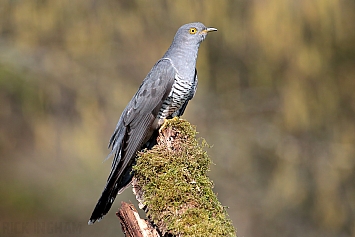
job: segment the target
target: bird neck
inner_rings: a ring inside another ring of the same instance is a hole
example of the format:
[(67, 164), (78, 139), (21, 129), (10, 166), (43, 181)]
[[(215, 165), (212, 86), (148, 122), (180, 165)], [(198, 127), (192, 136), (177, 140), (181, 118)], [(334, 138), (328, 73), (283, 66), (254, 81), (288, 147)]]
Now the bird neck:
[(184, 45), (179, 45), (179, 47), (175, 46), (174, 43), (173, 43), (163, 57), (163, 58), (167, 58), (171, 59), (174, 66), (178, 72), (182, 79), (189, 80), (193, 80), (194, 78), (196, 63), (199, 46), (199, 44), (189, 45), (188, 44)]

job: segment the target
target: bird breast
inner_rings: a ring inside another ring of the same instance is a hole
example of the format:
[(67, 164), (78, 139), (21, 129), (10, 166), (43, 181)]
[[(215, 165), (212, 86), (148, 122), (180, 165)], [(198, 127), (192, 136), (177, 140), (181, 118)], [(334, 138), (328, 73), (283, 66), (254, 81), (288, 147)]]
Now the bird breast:
[(176, 74), (172, 88), (168, 96), (163, 103), (157, 117), (159, 120), (163, 120), (167, 118), (174, 117), (174, 113), (178, 111), (190, 96), (194, 87), (193, 86), (193, 81), (187, 80), (182, 79)]

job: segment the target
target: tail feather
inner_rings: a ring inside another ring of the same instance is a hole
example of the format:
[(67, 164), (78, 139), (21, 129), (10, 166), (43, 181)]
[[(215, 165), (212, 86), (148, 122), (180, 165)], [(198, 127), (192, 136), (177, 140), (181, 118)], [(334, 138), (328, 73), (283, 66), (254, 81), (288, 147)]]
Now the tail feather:
[(119, 189), (114, 183), (113, 184), (108, 183), (103, 191), (101, 196), (96, 205), (88, 223), (89, 225), (101, 220), (108, 212), (110, 209), (114, 201)]
[[(111, 207), (119, 191), (123, 188), (122, 186), (127, 179), (131, 179), (133, 177), (126, 177), (126, 173), (130, 176), (131, 167), (122, 167), (122, 162), (121, 158), (122, 154), (121, 145), (124, 138), (127, 129), (123, 126), (121, 126), (122, 119), (120, 119), (114, 132), (111, 138), (109, 143), (109, 147), (112, 147), (112, 150), (105, 160), (106, 160), (112, 155), (114, 155), (110, 174), (107, 181), (106, 185), (93, 211), (88, 224), (90, 225), (100, 220), (107, 214)], [(121, 173), (121, 171), (122, 169), (126, 169)]]
[[(109, 211), (117, 195), (121, 193), (131, 184), (134, 173), (131, 168), (136, 164), (136, 159), (130, 159), (129, 163), (124, 167), (124, 159), (121, 159), (121, 152), (116, 150), (115, 153), (115, 157), (112, 165), (111, 172), (107, 181), (107, 183), (95, 207), (88, 223), (90, 225), (94, 224), (96, 221), (100, 221)], [(150, 149), (156, 144), (156, 140), (158, 135), (158, 130), (155, 130), (149, 140), (140, 149)], [(123, 136), (119, 138), (123, 139)]]
[(133, 175), (132, 170), (132, 165), (128, 165), (121, 175), (119, 179), (117, 181), (115, 175), (111, 176), (107, 183), (107, 184), (103, 191), (101, 196), (96, 205), (88, 223), (90, 225), (96, 222), (97, 221), (99, 221), (107, 214), (111, 207), (118, 193), (120, 193), (131, 183)]

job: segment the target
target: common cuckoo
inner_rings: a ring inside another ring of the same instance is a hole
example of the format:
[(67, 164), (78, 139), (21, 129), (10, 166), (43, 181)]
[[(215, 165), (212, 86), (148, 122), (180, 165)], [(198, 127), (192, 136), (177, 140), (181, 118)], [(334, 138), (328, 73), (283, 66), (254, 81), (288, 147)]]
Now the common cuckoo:
[(107, 181), (106, 185), (89, 221), (89, 225), (101, 219), (110, 209), (117, 195), (121, 193), (131, 183), (133, 175), (132, 168), (135, 162), (137, 150), (138, 151), (144, 148), (149, 148), (153, 145), (157, 135), (158, 130), (167, 118), (168, 119), (182, 115), (188, 103), (193, 97), (196, 91), (197, 83), (197, 76), (196, 63), (198, 51), (201, 42), (205, 39), (208, 32), (215, 31), (218, 29), (207, 27), (201, 23), (197, 22), (183, 25), (178, 30), (170, 47), (161, 59), (156, 63), (143, 81), (138, 90), (122, 113), (115, 130), (109, 142), (109, 146), (112, 150), (110, 154), (114, 156), (110, 174)]

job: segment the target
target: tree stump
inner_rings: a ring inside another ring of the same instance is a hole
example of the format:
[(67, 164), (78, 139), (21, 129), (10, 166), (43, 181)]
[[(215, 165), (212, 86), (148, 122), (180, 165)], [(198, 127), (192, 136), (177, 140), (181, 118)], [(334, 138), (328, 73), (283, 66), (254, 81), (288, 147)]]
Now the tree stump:
[(118, 213), (123, 229), (127, 236), (236, 236), (236, 231), (231, 222), (225, 208), (220, 203), (212, 190), (213, 184), (207, 175), (211, 162), (205, 150), (208, 146), (204, 139), (196, 139), (197, 130), (186, 121), (178, 118), (168, 120), (165, 127), (159, 132), (156, 145), (151, 150), (144, 150), (138, 153), (136, 164), (133, 168), (134, 176), (132, 183), (134, 193), (141, 209), (146, 212), (148, 220), (142, 220), (133, 205), (122, 203), (122, 207)]

